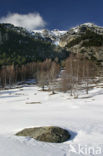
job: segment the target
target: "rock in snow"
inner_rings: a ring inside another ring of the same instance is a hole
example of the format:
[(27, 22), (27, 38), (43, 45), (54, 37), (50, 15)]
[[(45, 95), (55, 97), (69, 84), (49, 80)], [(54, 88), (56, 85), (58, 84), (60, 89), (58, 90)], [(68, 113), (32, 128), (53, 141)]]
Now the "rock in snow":
[(57, 127), (53, 126), (55, 127), (52, 126), (50, 127), (41, 127), (31, 128), (25, 129), (21, 131), (16, 134), (18, 136), (28, 136), (37, 140), (46, 142), (59, 143), (67, 141), (70, 137), (70, 135), (68, 131), (64, 129)]

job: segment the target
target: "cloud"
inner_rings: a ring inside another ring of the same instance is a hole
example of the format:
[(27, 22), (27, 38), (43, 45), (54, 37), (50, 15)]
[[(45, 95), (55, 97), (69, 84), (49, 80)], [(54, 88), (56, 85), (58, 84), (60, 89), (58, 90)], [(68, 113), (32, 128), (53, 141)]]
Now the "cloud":
[(9, 13), (7, 16), (3, 17), (0, 18), (0, 23), (10, 23), (16, 26), (20, 26), (30, 30), (37, 29), (39, 29), (45, 27), (46, 23), (40, 15), (39, 13), (33, 13), (23, 14), (13, 13)]

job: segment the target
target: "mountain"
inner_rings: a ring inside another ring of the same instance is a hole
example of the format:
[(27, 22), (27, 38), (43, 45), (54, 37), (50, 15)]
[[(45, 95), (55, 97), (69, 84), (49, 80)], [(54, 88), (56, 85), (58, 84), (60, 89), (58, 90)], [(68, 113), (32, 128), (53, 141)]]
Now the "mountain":
[(74, 27), (67, 31), (60, 39), (59, 46), (64, 47), (69, 51), (73, 52), (74, 53), (81, 53), (83, 54), (90, 59), (95, 60), (96, 60), (98, 64), (102, 64), (103, 66), (103, 27), (98, 26), (92, 23), (86, 23), (82, 24), (76, 27)]
[(78, 26), (72, 28), (67, 31), (61, 31), (56, 29), (52, 30), (46, 30), (48, 29), (40, 30), (34, 30), (30, 32), (25, 29), (21, 27), (15, 27), (14, 25), (10, 24), (0, 24), (0, 65), (9, 64), (19, 64), (19, 65), (34, 61), (42, 61), (48, 58), (54, 59), (57, 58), (60, 60), (62, 60), (69, 56), (69, 53), (80, 53), (84, 55), (88, 58), (93, 60), (97, 62), (97, 64), (103, 65), (103, 27), (98, 26), (92, 23), (85, 23)]
[(68, 31), (61, 31), (56, 29), (49, 31), (51, 30), (44, 29), (42, 30), (34, 30), (32, 31), (32, 35), (34, 35), (34, 37), (39, 38), (43, 39), (41, 40), (49, 41), (54, 44), (57, 45), (59, 44), (60, 39), (62, 36), (63, 35)]
[(59, 48), (54, 45), (48, 40), (42, 40), (42, 38), (36, 38), (36, 35), (32, 34), (25, 29), (20, 27), (15, 27), (14, 25), (10, 24), (0, 24), (0, 65), (17, 64), (21, 65), (29, 62), (38, 61), (42, 61), (46, 59), (47, 58), (53, 59), (57, 58), (60, 60), (65, 59), (68, 55), (68, 53), (63, 48)]

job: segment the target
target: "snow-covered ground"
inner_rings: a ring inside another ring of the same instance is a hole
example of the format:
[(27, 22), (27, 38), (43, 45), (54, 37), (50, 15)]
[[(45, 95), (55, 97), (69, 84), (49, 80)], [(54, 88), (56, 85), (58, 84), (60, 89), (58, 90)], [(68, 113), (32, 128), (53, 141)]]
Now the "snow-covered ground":
[[(54, 95), (50, 95), (50, 92), (43, 92), (36, 86), (29, 86), (25, 87), (16, 89), (0, 91), (0, 156), (70, 156), (89, 155), (89, 147), (95, 148), (93, 149), (90, 155), (92, 156), (97, 155), (98, 151), (100, 154), (100, 149), (103, 150), (103, 145), (102, 147), (103, 141), (103, 88), (99, 87), (100, 88), (95, 88), (91, 90), (88, 96), (86, 94), (82, 94), (78, 99), (74, 99), (70, 97), (68, 93), (58, 93)], [(68, 130), (69, 130), (72, 136), (70, 140), (64, 143), (57, 144), (40, 142), (30, 138), (23, 137), (19, 137), (15, 136), (15, 133), (25, 128), (31, 127), (42, 126), (50, 126), (48, 125), (59, 126)], [(101, 151), (101, 156), (103, 155), (103, 151)], [(72, 149), (75, 152), (71, 152)]]

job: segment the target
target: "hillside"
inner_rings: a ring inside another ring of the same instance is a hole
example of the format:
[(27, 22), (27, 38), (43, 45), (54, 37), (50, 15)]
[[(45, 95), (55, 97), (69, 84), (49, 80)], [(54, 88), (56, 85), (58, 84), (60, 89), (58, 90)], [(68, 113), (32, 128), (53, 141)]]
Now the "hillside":
[(103, 64), (103, 28), (95, 25), (91, 23), (84, 23), (86, 24), (82, 24), (79, 26), (75, 27), (71, 29), (65, 34), (61, 37), (59, 45), (62, 47), (66, 47), (66, 49), (72, 52), (77, 53), (78, 53), (78, 52), (83, 54), (90, 59), (95, 60), (99, 63), (97, 64)]
[(25, 29), (20, 27), (16, 27), (10, 24), (0, 24), (0, 65), (17, 64), (22, 65), (20, 64), (25, 64), (29, 62), (32, 62), (43, 61), (47, 58), (51, 58), (53, 60), (56, 58), (60, 59), (58, 60), (63, 60), (69, 56), (69, 52), (74, 53), (81, 53), (91, 60), (95, 60), (99, 65), (103, 65), (103, 27), (101, 27), (91, 23), (85, 23), (73, 28), (66, 31), (53, 30), (49, 30), (43, 29), (45, 30), (34, 30), (30, 32)]
[(13, 25), (9, 24), (0, 24), (0, 65), (17, 64), (24, 64), (26, 63), (36, 61), (34, 62), (41, 61), (42, 61), (46, 59), (47, 58), (55, 59), (56, 57), (60, 59), (59, 60), (66, 58), (68, 54), (64, 49), (60, 48), (58, 48), (50, 42), (46, 40), (47, 41), (40, 39), (42, 38), (36, 38), (36, 36), (32, 34), (23, 28), (19, 27), (14, 27)]

